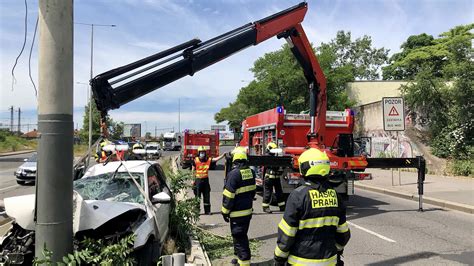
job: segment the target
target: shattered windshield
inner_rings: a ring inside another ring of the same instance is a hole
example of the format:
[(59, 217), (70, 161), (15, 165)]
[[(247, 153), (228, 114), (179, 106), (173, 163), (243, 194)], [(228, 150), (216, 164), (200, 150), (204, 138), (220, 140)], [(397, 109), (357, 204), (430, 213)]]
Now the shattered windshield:
[[(91, 176), (74, 181), (74, 189), (82, 196), (84, 200), (102, 200), (122, 202), (130, 202), (143, 204), (144, 200), (143, 196), (127, 172), (117, 172), (114, 177), (114, 173), (107, 173), (95, 176)], [(143, 173), (129, 173), (134, 177), (138, 184), (143, 187)]]

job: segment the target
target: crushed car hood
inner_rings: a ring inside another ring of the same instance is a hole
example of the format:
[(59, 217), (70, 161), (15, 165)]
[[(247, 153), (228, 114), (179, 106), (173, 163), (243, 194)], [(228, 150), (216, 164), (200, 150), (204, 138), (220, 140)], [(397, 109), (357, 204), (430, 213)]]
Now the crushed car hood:
[[(73, 230), (74, 234), (80, 231), (92, 229), (93, 230), (97, 228), (116, 217), (132, 210), (141, 210), (144, 214), (146, 211), (143, 205), (135, 203), (129, 203), (99, 200), (85, 200), (76, 192), (74, 192), (73, 201)], [(6, 198), (4, 200), (5, 208), (7, 215), (15, 219), (16, 223), (23, 228), (27, 230), (35, 230), (34, 216), (35, 198), (35, 194)]]

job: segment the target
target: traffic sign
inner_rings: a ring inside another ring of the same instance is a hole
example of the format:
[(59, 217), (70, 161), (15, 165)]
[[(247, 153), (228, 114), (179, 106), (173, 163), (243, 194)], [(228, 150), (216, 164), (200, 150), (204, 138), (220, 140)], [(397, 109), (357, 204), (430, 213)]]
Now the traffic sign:
[(382, 99), (383, 115), (384, 131), (405, 131), (404, 112), (404, 102), (402, 97), (383, 97)]

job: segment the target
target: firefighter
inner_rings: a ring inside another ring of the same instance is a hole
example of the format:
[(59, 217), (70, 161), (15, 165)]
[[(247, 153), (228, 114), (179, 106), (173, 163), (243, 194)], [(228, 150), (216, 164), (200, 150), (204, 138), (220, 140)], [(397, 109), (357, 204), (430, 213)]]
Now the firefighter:
[(104, 162), (108, 159), (107, 158), (113, 153), (110, 151), (105, 151), (104, 148), (107, 144), (108, 145), (112, 143), (105, 138), (100, 141), (99, 146), (96, 153), (94, 155), (95, 160), (97, 163)]
[(139, 142), (135, 143), (132, 147), (132, 150), (140, 149), (144, 149), (143, 145)]
[(278, 234), (277, 245), (274, 252), (276, 265), (292, 264), (299, 265), (344, 265), (340, 259), (344, 247), (350, 239), (350, 233), (346, 219), (346, 210), (342, 200), (327, 180), (330, 169), (329, 157), (323, 152), (317, 149), (311, 148), (303, 153), (298, 160), (300, 172), (306, 182), (290, 194), (284, 215), (278, 226)]
[(246, 151), (240, 148), (236, 148), (233, 152), (232, 160), (235, 167), (227, 174), (223, 195), (223, 201), (221, 211), (225, 221), (230, 223), (231, 234), (233, 238), (234, 252), (238, 259), (233, 259), (232, 265), (250, 265), (250, 261), (251, 255), (249, 246), (249, 242), (247, 234), (253, 210), (252, 207), (256, 189), (255, 176), (255, 172), (248, 167), (248, 161)]
[[(264, 191), (262, 203), (262, 207), (264, 212), (269, 213), (273, 213), (270, 209), (270, 204), (272, 200), (273, 189), (275, 190), (275, 194), (278, 204), (280, 211), (285, 211), (285, 202), (281, 183), (280, 179), (282, 172), (279, 167), (266, 167), (264, 177), (263, 183), (264, 181)], [(277, 144), (271, 141), (266, 147), (266, 153), (273, 156), (277, 155), (271, 151), (277, 148)]]
[(132, 153), (129, 155), (128, 160), (143, 160), (144, 158), (145, 157), (141, 154), (134, 152), (138, 150), (144, 149), (143, 145), (139, 142), (136, 142), (132, 147)]
[(196, 197), (200, 198), (202, 194), (204, 203), (204, 211), (206, 215), (211, 215), (210, 192), (211, 190), (209, 182), (209, 177), (208, 173), (211, 163), (215, 163), (224, 157), (225, 153), (215, 158), (211, 158), (207, 156), (206, 150), (204, 146), (200, 146), (198, 149), (198, 154), (194, 160), (192, 164), (192, 170), (195, 176), (195, 180), (193, 186), (193, 191)]

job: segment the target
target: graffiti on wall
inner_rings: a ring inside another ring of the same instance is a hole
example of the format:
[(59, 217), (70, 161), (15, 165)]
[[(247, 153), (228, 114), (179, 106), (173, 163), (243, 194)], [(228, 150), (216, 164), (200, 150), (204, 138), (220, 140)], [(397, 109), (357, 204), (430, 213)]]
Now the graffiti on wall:
[(417, 152), (414, 148), (409, 138), (402, 132), (398, 132), (398, 141), (396, 132), (387, 132), (382, 130), (373, 131), (367, 132), (366, 136), (370, 137), (371, 141), (370, 150), (371, 157), (396, 157), (407, 158), (416, 156)]

